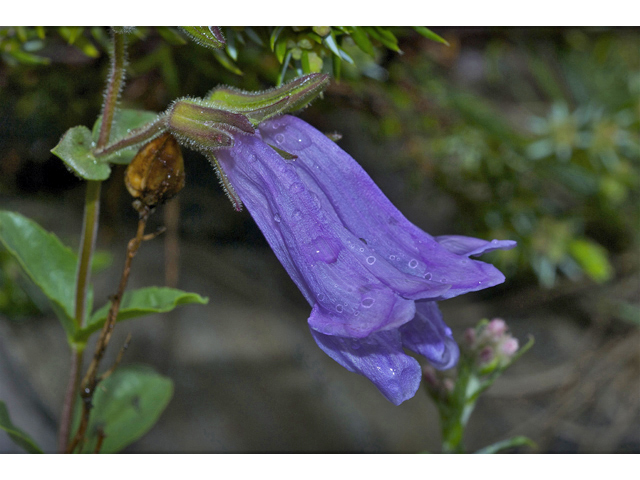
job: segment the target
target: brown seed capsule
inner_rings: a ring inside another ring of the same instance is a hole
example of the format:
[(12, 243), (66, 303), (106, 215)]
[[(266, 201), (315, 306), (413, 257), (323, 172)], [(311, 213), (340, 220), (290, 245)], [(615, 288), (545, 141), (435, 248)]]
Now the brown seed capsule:
[(169, 133), (165, 133), (146, 144), (140, 149), (129, 165), (125, 173), (125, 184), (130, 194), (148, 207), (153, 207), (175, 196), (185, 186), (185, 177), (183, 157), (179, 146), (175, 138)]

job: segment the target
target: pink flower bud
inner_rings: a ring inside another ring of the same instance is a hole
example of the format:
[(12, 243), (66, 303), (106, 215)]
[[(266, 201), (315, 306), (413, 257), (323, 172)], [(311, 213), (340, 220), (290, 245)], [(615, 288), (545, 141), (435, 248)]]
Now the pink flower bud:
[(479, 362), (481, 364), (487, 364), (491, 362), (493, 360), (494, 356), (494, 352), (492, 348), (490, 347), (484, 347), (480, 352), (478, 356)]
[(464, 340), (467, 345), (468, 346), (472, 348), (474, 346), (476, 339), (476, 333), (474, 328), (468, 328), (464, 333)]
[(500, 348), (501, 353), (506, 356), (509, 357), (513, 356), (519, 348), (519, 343), (517, 339), (512, 337), (508, 337), (505, 341), (501, 343)]
[(486, 326), (486, 330), (489, 335), (495, 338), (502, 336), (506, 332), (507, 326), (504, 320), (499, 318), (495, 318), (490, 321)]

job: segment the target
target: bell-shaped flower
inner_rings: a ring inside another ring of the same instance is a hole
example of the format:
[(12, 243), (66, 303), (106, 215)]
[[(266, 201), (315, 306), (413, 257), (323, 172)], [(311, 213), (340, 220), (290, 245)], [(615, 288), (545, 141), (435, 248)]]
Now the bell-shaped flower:
[[(491, 250), (513, 248), (514, 241), (487, 241), (461, 236), (433, 237), (412, 224), (397, 210), (355, 160), (322, 133), (296, 117), (284, 116), (262, 122), (254, 135), (236, 135), (234, 147), (216, 149), (215, 155), (225, 186), (236, 190), (230, 194), (244, 203), (282, 264), (312, 307), (308, 323), (312, 334), (319, 347), (342, 366), (371, 380), (388, 400), (397, 405), (416, 394), (421, 378), (421, 368), (417, 360), (405, 353), (404, 348), (425, 357), (435, 368), (446, 369), (455, 365), (459, 356), (458, 347), (435, 302), (504, 282), (504, 277), (494, 266), (468, 258)], [(283, 158), (281, 150), (297, 156), (294, 161)]]

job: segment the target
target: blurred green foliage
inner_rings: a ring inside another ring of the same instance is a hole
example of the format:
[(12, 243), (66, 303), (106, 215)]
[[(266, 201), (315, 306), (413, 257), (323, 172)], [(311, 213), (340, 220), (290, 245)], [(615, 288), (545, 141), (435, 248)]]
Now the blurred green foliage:
[(591, 31), (587, 30), (533, 31), (501, 30), (470, 39), (467, 32), (453, 30), (444, 34), (452, 46), (448, 49), (423, 43), (413, 44), (404, 57), (391, 59), (386, 66), (389, 82), (358, 82), (347, 94), (358, 96), (362, 104), (374, 106), (375, 118), (365, 122), (372, 136), (397, 147), (397, 157), (413, 188), (423, 188), (426, 180), (456, 201), (460, 231), (472, 232), (475, 237), (517, 239), (519, 248), (497, 254), (492, 261), (508, 272), (533, 270), (543, 286), (553, 286), (559, 272), (573, 279), (586, 275), (598, 283), (613, 278), (612, 254), (638, 248), (640, 213), (640, 37), (637, 31)]

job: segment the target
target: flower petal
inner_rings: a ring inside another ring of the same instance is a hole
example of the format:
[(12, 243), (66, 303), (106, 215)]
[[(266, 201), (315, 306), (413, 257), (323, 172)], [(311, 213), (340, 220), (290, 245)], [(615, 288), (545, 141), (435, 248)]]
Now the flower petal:
[(460, 354), (458, 345), (453, 338), (451, 330), (444, 322), (436, 302), (430, 301), (416, 301), (416, 317), (411, 321), (401, 326), (399, 330), (402, 338), (402, 343), (404, 347), (427, 358), (435, 368), (442, 370), (451, 368), (456, 365)]
[[(504, 281), (504, 276), (492, 265), (470, 259), (450, 251), (439, 243), (434, 238), (411, 223), (395, 208), (356, 161), (323, 134), (301, 120), (290, 116), (284, 116), (260, 124), (260, 134), (265, 141), (298, 156), (295, 167), (304, 184), (317, 193), (323, 208), (334, 210), (341, 223), (356, 237), (362, 239), (375, 257), (383, 261), (375, 263), (377, 278), (405, 298), (416, 299), (426, 298), (438, 300), (493, 286)], [(435, 297), (433, 281), (452, 286), (446, 291)]]
[(470, 237), (455, 235), (435, 236), (435, 240), (441, 245), (451, 252), (459, 255), (470, 256), (478, 256), (496, 250), (508, 250), (513, 248), (518, 244), (514, 241), (510, 240), (495, 240), (488, 241), (481, 239)]
[(364, 376), (374, 383), (381, 392), (388, 400), (397, 405), (414, 396), (419, 386), (422, 374), (420, 365), (416, 360), (403, 352), (400, 335), (397, 330), (379, 332), (362, 339), (353, 339), (335, 336), (324, 335), (311, 329), (311, 332), (318, 346), (328, 355), (348, 370)]
[[(371, 271), (376, 268), (375, 261), (367, 260), (365, 248), (353, 248), (357, 244), (367, 247), (343, 226), (321, 190), (303, 183), (293, 162), (285, 160), (256, 136), (238, 135), (233, 149), (221, 149), (216, 152), (216, 157), (228, 179), (264, 234), (274, 252), (310, 304), (317, 307), (309, 321), (313, 328), (325, 334), (364, 337), (377, 330), (395, 328), (412, 319), (414, 308), (412, 301), (402, 298)], [(426, 295), (431, 298), (448, 289), (448, 285), (430, 282)]]

